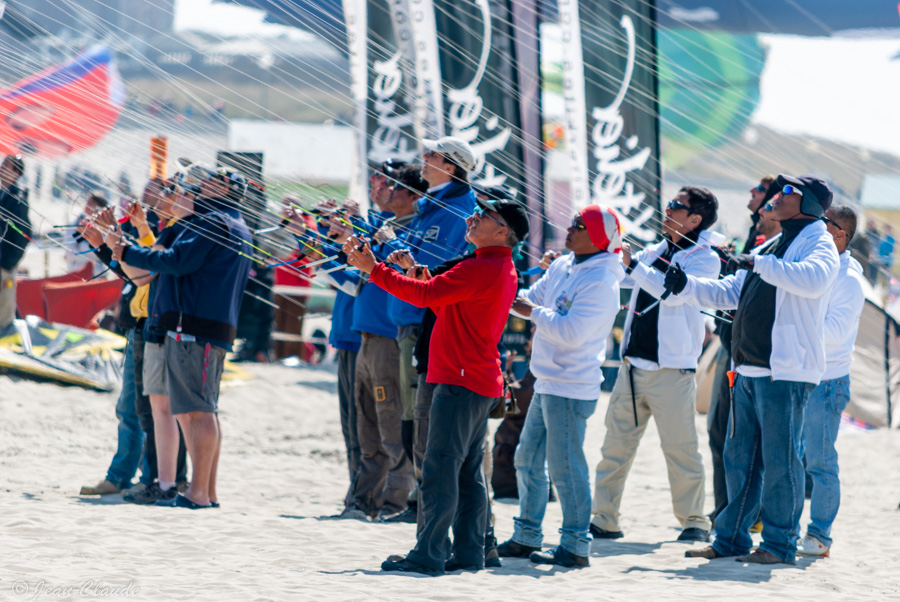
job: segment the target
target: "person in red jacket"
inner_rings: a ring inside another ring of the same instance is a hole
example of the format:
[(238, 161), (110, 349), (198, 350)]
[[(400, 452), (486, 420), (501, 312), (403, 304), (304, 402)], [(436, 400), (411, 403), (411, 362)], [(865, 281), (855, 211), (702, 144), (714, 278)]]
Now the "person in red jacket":
[[(432, 308), (437, 316), (431, 340), (427, 382), (435, 384), (431, 410), (431, 425), (423, 466), (421, 500), (425, 526), (419, 533), (416, 547), (406, 556), (390, 556), (382, 565), (382, 570), (439, 575), (452, 570), (478, 570), (484, 567), (484, 532), (489, 503), (482, 465), (483, 446), (489, 412), (504, 391), (498, 346), (517, 289), (517, 279), (511, 250), (528, 235), (528, 217), (523, 206), (513, 201), (478, 201), (480, 209), (467, 219), (466, 240), (475, 247), (475, 253), (442, 274), (432, 278), (424, 266), (414, 266), (404, 276), (376, 260), (370, 249), (354, 238), (344, 248), (349, 263), (370, 274), (370, 280), (394, 296), (413, 305)], [(448, 533), (452, 525), (454, 538), (451, 549)]]

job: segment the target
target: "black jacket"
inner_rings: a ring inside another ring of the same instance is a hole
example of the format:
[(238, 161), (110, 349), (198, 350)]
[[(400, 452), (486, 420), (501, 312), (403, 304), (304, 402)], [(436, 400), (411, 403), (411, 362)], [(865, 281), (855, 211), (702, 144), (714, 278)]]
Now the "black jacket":
[(8, 189), (0, 190), (0, 268), (7, 271), (13, 271), (20, 262), (24, 254), (28, 240), (32, 235), (32, 231), (28, 213), (29, 211), (27, 191), (22, 190), (14, 184)]

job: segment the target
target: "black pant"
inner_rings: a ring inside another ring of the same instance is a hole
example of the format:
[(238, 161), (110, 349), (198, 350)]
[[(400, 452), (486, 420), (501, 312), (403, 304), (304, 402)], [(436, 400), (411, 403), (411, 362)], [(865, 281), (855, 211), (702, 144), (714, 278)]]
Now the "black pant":
[(728, 500), (725, 469), (723, 458), (724, 446), (729, 433), (728, 424), (731, 407), (731, 392), (728, 379), (724, 373), (730, 370), (731, 356), (729, 352), (725, 361), (716, 366), (716, 370), (723, 373), (716, 403), (708, 426), (709, 444), (713, 461), (713, 481), (715, 508), (711, 516), (712, 520), (727, 506)]
[[(488, 513), (488, 499), (482, 461), (489, 412), (497, 399), (479, 395), (462, 386), (438, 384), (435, 388), (432, 400), (427, 446), (424, 458), (420, 502), (425, 524), (418, 536), (417, 544), (408, 556), (409, 560), (433, 569), (442, 570), (451, 553), (465, 565), (484, 566), (485, 527)], [(451, 550), (448, 534), (452, 525), (453, 545)]]

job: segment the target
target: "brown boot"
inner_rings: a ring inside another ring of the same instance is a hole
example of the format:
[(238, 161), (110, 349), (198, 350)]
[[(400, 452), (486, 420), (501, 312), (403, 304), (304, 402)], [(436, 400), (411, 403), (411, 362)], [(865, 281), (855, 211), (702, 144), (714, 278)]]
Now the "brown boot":
[(689, 550), (685, 552), (685, 558), (704, 558), (710, 560), (725, 557), (718, 553), (713, 546), (709, 546), (704, 548)]
[(119, 487), (107, 479), (103, 479), (96, 486), (81, 486), (80, 495), (104, 495), (118, 493), (121, 491)]

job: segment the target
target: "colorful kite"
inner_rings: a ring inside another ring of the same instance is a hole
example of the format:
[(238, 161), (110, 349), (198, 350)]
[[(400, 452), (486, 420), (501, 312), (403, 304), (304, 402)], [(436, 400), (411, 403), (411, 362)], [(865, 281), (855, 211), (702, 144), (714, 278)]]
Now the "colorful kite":
[(9, 87), (0, 91), (0, 153), (7, 154), (23, 153), (48, 158), (85, 150), (98, 142), (115, 124), (121, 112), (125, 99), (125, 91), (110, 49), (101, 45), (95, 45), (62, 64), (50, 67)]

